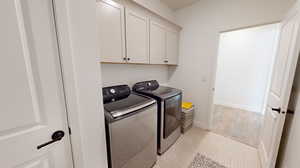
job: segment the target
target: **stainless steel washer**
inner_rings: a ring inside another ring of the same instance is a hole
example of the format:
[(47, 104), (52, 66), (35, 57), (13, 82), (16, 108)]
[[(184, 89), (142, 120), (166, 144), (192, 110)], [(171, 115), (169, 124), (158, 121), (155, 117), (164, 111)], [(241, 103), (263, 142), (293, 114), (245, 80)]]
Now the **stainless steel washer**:
[(106, 127), (107, 146), (109, 165), (110, 168), (151, 168), (156, 163), (157, 157), (157, 108), (156, 101), (148, 97), (130, 92), (130, 88), (126, 85), (119, 86), (116, 86), (103, 88), (104, 106), (105, 111)]

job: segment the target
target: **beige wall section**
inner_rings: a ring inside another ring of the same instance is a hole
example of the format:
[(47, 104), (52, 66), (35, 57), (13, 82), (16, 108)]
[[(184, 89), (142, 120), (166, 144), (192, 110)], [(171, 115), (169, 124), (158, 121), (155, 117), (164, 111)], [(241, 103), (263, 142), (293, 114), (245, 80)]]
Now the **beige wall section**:
[(168, 83), (168, 67), (165, 65), (145, 65), (125, 64), (101, 64), (102, 78), (102, 82), (103, 86), (109, 86), (123, 84), (128, 84), (131, 86), (137, 82), (138, 82), (146, 80), (151, 80), (155, 79), (159, 81), (159, 83), (164, 84)]
[(196, 112), (195, 123), (202, 128), (209, 128), (210, 118), (210, 111), (212, 96), (212, 90), (214, 81), (215, 67), (218, 49), (219, 32), (251, 26), (280, 21), (294, 2), (294, 0), (253, 0), (249, 1), (233, 0), (202, 0), (190, 6), (176, 12), (178, 22), (183, 28), (181, 33), (179, 66), (177, 68), (173, 67), (169, 68), (170, 81), (170, 85), (184, 89), (184, 99), (195, 103), (196, 107)]

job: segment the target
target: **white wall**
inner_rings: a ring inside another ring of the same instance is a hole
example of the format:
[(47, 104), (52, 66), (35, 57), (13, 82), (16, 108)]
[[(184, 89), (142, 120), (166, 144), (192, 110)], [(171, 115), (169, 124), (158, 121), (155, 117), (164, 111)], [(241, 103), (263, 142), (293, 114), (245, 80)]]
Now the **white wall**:
[(102, 78), (102, 82), (103, 86), (109, 86), (123, 84), (127, 84), (131, 86), (136, 83), (141, 81), (154, 79), (159, 81), (159, 83), (163, 84), (167, 84), (168, 82), (168, 67), (165, 65), (147, 65), (125, 64), (101, 64)]
[(133, 1), (142, 6), (157, 14), (166, 19), (172, 22), (176, 23), (176, 20), (174, 11), (171, 9), (165, 4), (159, 0), (133, 0)]
[(269, 25), (261, 26), (256, 27), (221, 33), (220, 35), (219, 48), (219, 52), (217, 60), (217, 69), (215, 85), (214, 104), (223, 105), (259, 113), (263, 113), (267, 89), (270, 82), (271, 70), (276, 52), (279, 28), (279, 24), (273, 24)]
[(215, 64), (217, 55), (219, 35), (220, 32), (233, 29), (279, 21), (291, 6), (294, 0), (238, 0), (201, 0), (193, 5), (177, 11), (177, 16), (178, 22), (183, 28), (181, 33), (179, 67), (177, 68), (172, 67), (169, 69), (170, 79), (170, 84), (178, 87), (184, 89), (184, 99), (194, 102), (196, 106), (196, 112), (195, 123), (199, 126), (205, 128), (209, 128), (210, 118), (210, 111), (212, 99), (212, 89), (214, 81)]

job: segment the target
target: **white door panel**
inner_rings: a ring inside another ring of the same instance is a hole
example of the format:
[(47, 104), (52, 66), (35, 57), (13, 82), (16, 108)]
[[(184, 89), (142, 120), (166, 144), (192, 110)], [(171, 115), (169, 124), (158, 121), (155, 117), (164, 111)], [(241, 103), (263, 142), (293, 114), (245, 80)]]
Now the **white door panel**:
[(166, 58), (166, 32), (165, 28), (161, 25), (155, 22), (151, 21), (150, 26), (150, 63), (153, 64), (165, 64)]
[(178, 64), (179, 52), (179, 33), (174, 31), (167, 31), (166, 40), (166, 54), (167, 64), (173, 65), (177, 65)]
[[(0, 4), (1, 32), (0, 46), (1, 58), (0, 63), (1, 85), (0, 90), (1, 94), (0, 99), (0, 159), (1, 167), (5, 168), (18, 167), (38, 167), (67, 168), (72, 167), (70, 144), (67, 132), (67, 123), (60, 67), (53, 11), (52, 0), (1, 0)], [(51, 140), (51, 134), (58, 130), (63, 130), (66, 134), (62, 140), (38, 150), (37, 146)]]
[(109, 1), (104, 0), (102, 1), (97, 2), (97, 19), (99, 31), (100, 49), (100, 57), (102, 62), (107, 62), (122, 63), (127, 62), (124, 60), (125, 56), (125, 32), (124, 11), (124, 7), (116, 3)]
[(146, 17), (141, 14), (134, 12), (130, 10), (126, 10), (126, 38), (127, 44), (126, 42), (127, 52), (127, 58), (129, 63), (137, 63), (148, 64), (149, 62), (149, 18)]
[(272, 83), (271, 88), (273, 93), (277, 95), (279, 97), (281, 96), (283, 81), (285, 73), (288, 57), (286, 57), (286, 55), (289, 51), (289, 45), (291, 40), (291, 36), (293, 32), (293, 26), (291, 22), (290, 24), (286, 25), (283, 26), (281, 35), (280, 44), (278, 50), (278, 56), (277, 58), (274, 66), (277, 67), (279, 67), (274, 69), (274, 74)]
[(52, 168), (50, 167), (54, 165), (51, 165), (51, 161), (49, 160), (49, 156), (44, 158), (39, 158), (36, 160), (34, 160), (24, 164), (25, 165), (19, 165), (15, 167), (17, 168)]
[(272, 151), (272, 143), (274, 135), (276, 128), (276, 124), (278, 121), (279, 116), (278, 115), (276, 112), (272, 111), (271, 107), (267, 107), (264, 124), (265, 124), (264, 133), (262, 136), (263, 141), (265, 145), (266, 153), (269, 156)]
[(299, 52), (299, 47), (296, 47), (298, 41), (299, 29), (299, 25), (298, 16), (295, 16), (286, 20), (282, 23), (280, 39), (278, 47), (277, 55), (275, 60), (273, 73), (272, 77), (272, 81), (269, 93), (262, 134), (262, 151), (264, 152), (262, 160), (265, 161), (263, 167), (274, 168), (275, 164), (281, 137), (287, 109), (288, 102), (291, 90)]

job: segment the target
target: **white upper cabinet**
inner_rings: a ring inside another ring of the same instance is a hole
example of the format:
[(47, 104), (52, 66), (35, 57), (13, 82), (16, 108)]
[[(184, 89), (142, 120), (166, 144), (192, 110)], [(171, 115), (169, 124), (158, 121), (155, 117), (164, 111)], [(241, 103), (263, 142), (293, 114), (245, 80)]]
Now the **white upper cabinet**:
[(128, 9), (126, 9), (126, 38), (127, 58), (127, 62), (130, 63), (134, 63), (149, 64), (149, 19), (148, 17), (138, 13), (132, 11)]
[(100, 61), (106, 63), (122, 63), (145, 64), (155, 64), (178, 65), (179, 27), (170, 23), (151, 13), (145, 9), (137, 6), (128, 5), (125, 1), (121, 4), (110, 0), (101, 0), (95, 4), (97, 4), (97, 17), (100, 47)]
[(176, 65), (178, 64), (179, 52), (179, 32), (170, 30), (166, 32), (166, 52), (167, 64), (172, 65)]
[(175, 30), (169, 29), (166, 27), (160, 24), (153, 21), (150, 21), (150, 64), (159, 64), (176, 65), (178, 64), (179, 48), (179, 34), (180, 33)]
[(124, 7), (116, 3), (111, 3), (108, 1), (102, 0), (104, 1), (97, 2), (97, 19), (99, 32), (100, 48), (100, 56), (101, 62), (126, 63), (125, 62), (125, 32)]
[(166, 34), (165, 27), (153, 21), (151, 21), (150, 24), (150, 64), (165, 64), (167, 60), (166, 59)]

